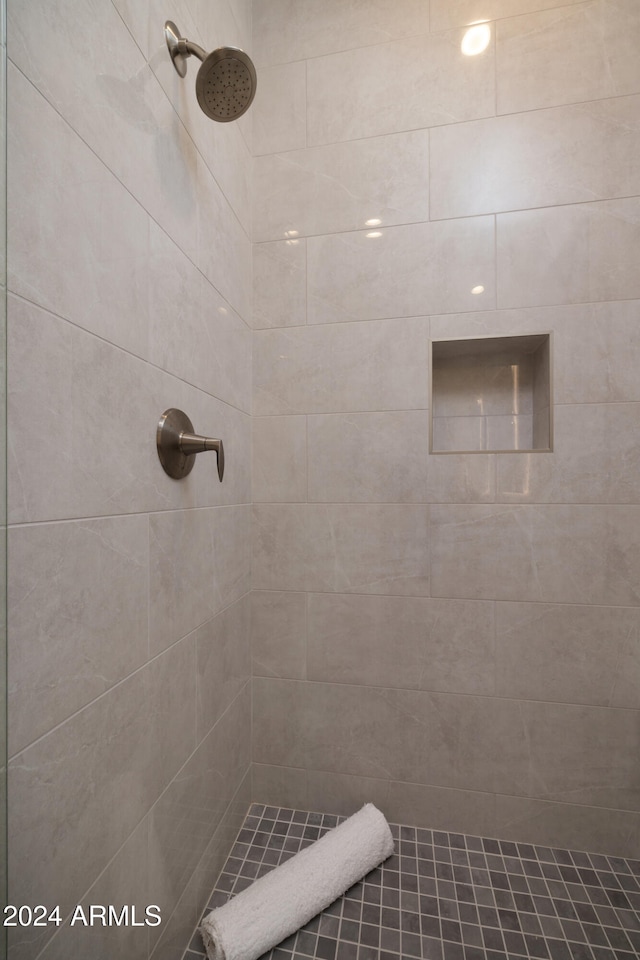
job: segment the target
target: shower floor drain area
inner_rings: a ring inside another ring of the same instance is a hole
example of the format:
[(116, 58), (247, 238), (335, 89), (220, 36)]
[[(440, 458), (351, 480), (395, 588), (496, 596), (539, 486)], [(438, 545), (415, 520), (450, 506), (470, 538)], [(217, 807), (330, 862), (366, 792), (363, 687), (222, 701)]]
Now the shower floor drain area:
[[(265, 955), (261, 960), (394, 960), (412, 958), (427, 960), (539, 960), (635, 960), (640, 954), (640, 861), (443, 832), (392, 824), (396, 853), (305, 927)], [(253, 804), (221, 873), (205, 914), (324, 834), (345, 818)], [(197, 932), (184, 954), (184, 960), (197, 960), (206, 954)]]

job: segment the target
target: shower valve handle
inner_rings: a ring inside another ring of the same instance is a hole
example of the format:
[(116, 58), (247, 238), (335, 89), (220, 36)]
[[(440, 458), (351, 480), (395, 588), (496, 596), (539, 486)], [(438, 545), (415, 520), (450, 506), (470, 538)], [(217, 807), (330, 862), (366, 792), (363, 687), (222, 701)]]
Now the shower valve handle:
[(210, 438), (188, 432), (182, 432), (179, 437), (179, 448), (186, 456), (193, 455), (206, 451), (215, 451), (217, 455), (217, 462), (219, 479), (222, 481), (224, 472), (224, 448), (222, 440)]
[(175, 408), (169, 408), (163, 414), (158, 424), (156, 435), (156, 442), (159, 459), (166, 473), (174, 479), (183, 479), (193, 468), (196, 454), (210, 450), (216, 452), (218, 475), (222, 483), (225, 462), (223, 441), (193, 433), (193, 424), (184, 412)]

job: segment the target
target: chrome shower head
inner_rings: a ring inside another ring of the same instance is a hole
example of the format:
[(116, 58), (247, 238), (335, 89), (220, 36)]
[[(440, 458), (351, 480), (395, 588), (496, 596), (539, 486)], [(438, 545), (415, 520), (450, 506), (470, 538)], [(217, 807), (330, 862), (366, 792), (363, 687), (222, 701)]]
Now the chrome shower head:
[(196, 94), (200, 107), (209, 118), (221, 122), (229, 122), (243, 115), (251, 104), (255, 94), (257, 81), (255, 68), (249, 56), (241, 49), (227, 46), (219, 48), (208, 54), (198, 45), (182, 37), (174, 23), (167, 21), (165, 25), (165, 36), (170, 55), (175, 68), (181, 77), (186, 76), (188, 56), (194, 55), (202, 61), (196, 80)]

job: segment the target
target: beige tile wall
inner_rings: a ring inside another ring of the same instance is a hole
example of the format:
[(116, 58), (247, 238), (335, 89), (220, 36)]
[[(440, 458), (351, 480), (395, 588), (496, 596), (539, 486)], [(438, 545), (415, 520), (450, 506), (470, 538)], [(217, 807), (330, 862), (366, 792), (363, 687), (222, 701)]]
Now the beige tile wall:
[[(250, 125), (210, 123), (199, 110), (193, 90), (195, 69), (182, 82), (171, 66), (162, 32), (169, 15), (188, 36), (208, 48), (225, 43), (251, 48), (250, 4), (243, 0), (177, 0), (170, 11), (154, 0), (96, 0), (90, 3), (9, 0), (9, 125), (10, 601), (10, 899), (16, 903), (59, 904), (63, 918), (76, 903), (160, 905), (163, 924), (153, 928), (31, 928), (11, 942), (14, 960), (112, 958), (174, 960), (188, 941), (250, 800), (250, 688), (251, 346)], [(213, 458), (203, 457), (181, 484), (163, 474), (155, 449), (155, 424), (169, 405), (185, 409), (197, 430), (224, 438), (226, 478), (219, 484)]]
[[(635, 0), (434, 0), (365, 4), (254, 0), (254, 44), (268, 96), (256, 100), (253, 225), (255, 273), (253, 558), (254, 796), (260, 800), (347, 813), (371, 798), (393, 819), (434, 827), (639, 856), (640, 852), (639, 731), (640, 349), (640, 8)], [(552, 454), (428, 455), (428, 338), (534, 334), (552, 332), (555, 446)], [(467, 23), (490, 19), (492, 43), (478, 58), (462, 57), (459, 46)]]

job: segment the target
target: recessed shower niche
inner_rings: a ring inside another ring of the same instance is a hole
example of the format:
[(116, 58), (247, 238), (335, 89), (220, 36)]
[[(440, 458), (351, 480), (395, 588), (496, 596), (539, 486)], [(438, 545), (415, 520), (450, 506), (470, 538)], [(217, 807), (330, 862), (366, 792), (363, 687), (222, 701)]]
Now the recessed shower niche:
[(552, 447), (551, 356), (550, 333), (520, 336), (467, 338), (448, 340), (432, 340), (430, 344), (431, 368), (431, 398), (430, 453), (475, 452), (515, 452), (550, 451)]

